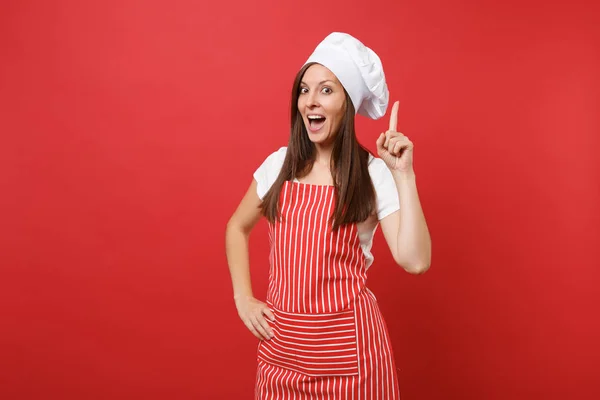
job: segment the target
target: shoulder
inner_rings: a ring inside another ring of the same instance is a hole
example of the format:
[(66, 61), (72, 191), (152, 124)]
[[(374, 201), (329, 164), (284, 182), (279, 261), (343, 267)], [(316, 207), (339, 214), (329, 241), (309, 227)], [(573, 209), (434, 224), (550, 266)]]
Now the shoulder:
[(278, 174), (284, 162), (287, 151), (287, 147), (282, 147), (268, 155), (259, 168), (259, 170), (263, 170), (265, 172), (274, 173)]
[(287, 150), (287, 147), (281, 147), (276, 151), (268, 155), (262, 163), (256, 170), (253, 175), (253, 176), (257, 182), (257, 191), (260, 198), (262, 199), (268, 190), (278, 177), (284, 162)]
[(374, 184), (375, 185), (383, 180), (388, 179), (392, 176), (391, 172), (383, 160), (370, 154), (369, 159), (368, 167), (369, 173)]
[(370, 155), (368, 168), (377, 198), (377, 216), (379, 220), (398, 210), (400, 206), (399, 202), (399, 198), (396, 185), (392, 173), (382, 159)]
[(270, 160), (273, 163), (279, 163), (283, 164), (287, 151), (287, 148), (288, 147), (284, 146), (275, 151), (268, 156), (266, 160)]

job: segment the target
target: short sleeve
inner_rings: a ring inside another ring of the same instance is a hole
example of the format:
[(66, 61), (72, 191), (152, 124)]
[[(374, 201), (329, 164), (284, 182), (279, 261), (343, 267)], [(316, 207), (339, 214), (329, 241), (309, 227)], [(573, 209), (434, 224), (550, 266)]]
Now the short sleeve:
[(267, 192), (276, 180), (279, 174), (285, 158), (287, 147), (283, 147), (268, 156), (253, 174), (254, 179), (257, 181), (257, 193), (260, 199), (262, 200)]
[(373, 158), (369, 167), (372, 180), (374, 185), (377, 198), (377, 219), (380, 220), (400, 209), (400, 205), (397, 188), (391, 172), (382, 159), (378, 158)]

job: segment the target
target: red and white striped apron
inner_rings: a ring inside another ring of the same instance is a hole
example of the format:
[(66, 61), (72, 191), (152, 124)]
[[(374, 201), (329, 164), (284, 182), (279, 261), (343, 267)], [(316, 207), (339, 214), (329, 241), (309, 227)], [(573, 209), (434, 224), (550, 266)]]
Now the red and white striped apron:
[(337, 197), (333, 186), (317, 185), (288, 181), (283, 185), (280, 198), (281, 221), (270, 225), (269, 234), (271, 243), (269, 285), (266, 301), (275, 316), (275, 322), (269, 322), (275, 336), (258, 344), (258, 362), (255, 399), (347, 399), (362, 400), (373, 399), (390, 400), (400, 398), (393, 354), (386, 325), (378, 307), (376, 299), (366, 286), (367, 277), (365, 259), (360, 244), (356, 224), (348, 224), (333, 233), (329, 221)]

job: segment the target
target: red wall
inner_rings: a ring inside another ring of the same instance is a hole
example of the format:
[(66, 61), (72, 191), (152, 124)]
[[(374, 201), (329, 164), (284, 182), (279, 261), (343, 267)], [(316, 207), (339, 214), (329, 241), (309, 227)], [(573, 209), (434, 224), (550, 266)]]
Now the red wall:
[[(370, 286), (377, 295), (393, 339), (403, 399), (600, 399), (599, 368), (600, 243), (599, 78), (598, 2), (470, 1), (291, 2), (105, 1), (14, 1), (0, 4), (0, 399), (252, 399), (257, 343), (236, 315), (224, 250), (224, 227), (263, 158), (287, 142), (289, 93), (294, 75), (319, 41), (334, 29), (354, 34), (378, 52), (385, 64), (392, 100), (400, 100), (399, 128), (415, 142), (415, 170), (434, 245), (432, 269), (423, 276), (410, 276), (394, 266), (379, 230), (374, 249), (377, 260), (371, 271)], [(265, 297), (267, 273), (267, 230), (263, 220), (252, 235), (252, 271), (256, 296)], [(370, 121), (359, 118), (359, 139), (371, 149), (388, 120)]]

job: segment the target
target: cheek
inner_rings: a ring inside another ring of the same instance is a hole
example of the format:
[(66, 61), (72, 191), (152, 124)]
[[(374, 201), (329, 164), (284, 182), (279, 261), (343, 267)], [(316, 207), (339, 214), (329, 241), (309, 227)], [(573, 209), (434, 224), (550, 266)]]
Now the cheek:
[(305, 102), (304, 97), (300, 96), (299, 98), (298, 96), (297, 107), (300, 110), (304, 108), (305, 104)]
[(343, 117), (345, 111), (344, 108), (344, 103), (337, 99), (329, 98), (327, 103), (323, 102), (322, 105), (325, 109), (327, 114), (333, 119), (337, 120)]
[(337, 123), (343, 119), (345, 112), (345, 99), (343, 98), (337, 98), (331, 105), (332, 114), (333, 114), (335, 119)]
[(345, 110), (343, 109), (340, 110), (338, 109), (333, 116), (332, 121), (335, 126), (338, 127), (343, 119), (344, 118)]

